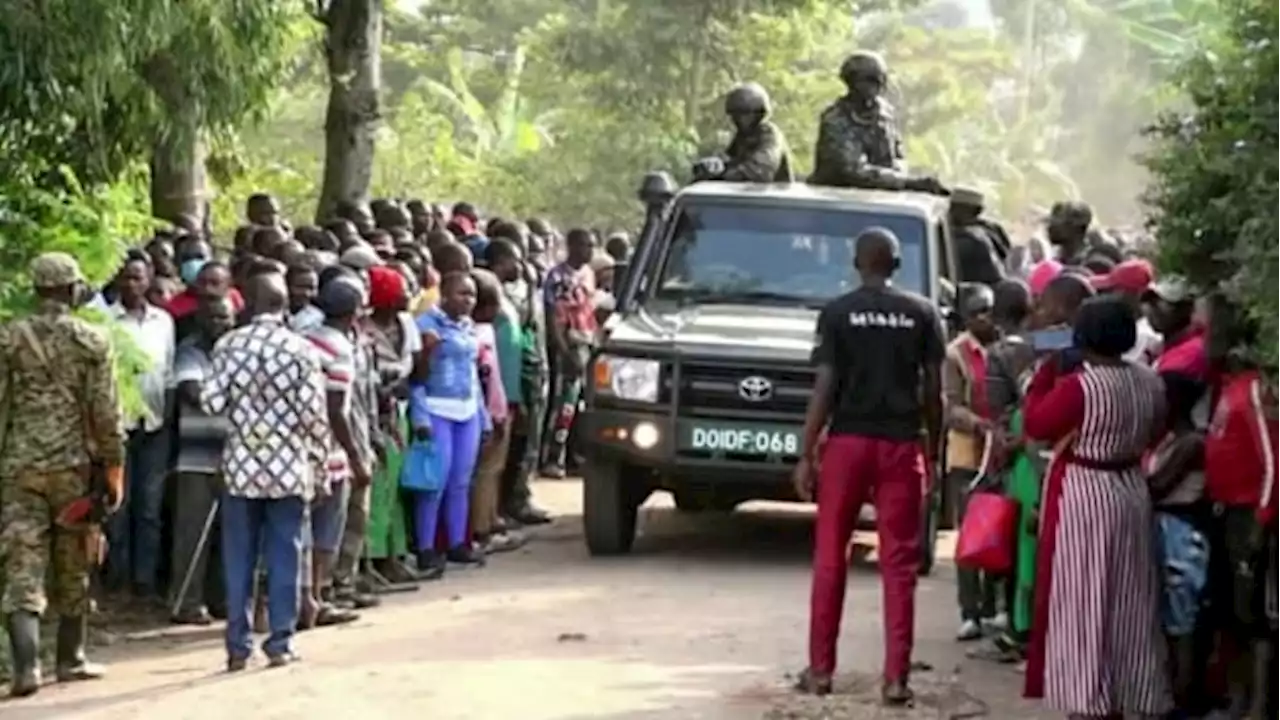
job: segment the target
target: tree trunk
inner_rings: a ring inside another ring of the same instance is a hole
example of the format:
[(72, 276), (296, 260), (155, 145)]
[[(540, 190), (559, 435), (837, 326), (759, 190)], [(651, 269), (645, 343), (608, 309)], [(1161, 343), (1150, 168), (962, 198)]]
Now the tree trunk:
[(193, 216), (199, 224), (204, 225), (208, 185), (205, 163), (205, 148), (195, 131), (178, 134), (157, 143), (152, 156), (150, 179), (151, 210), (154, 217), (174, 222), (182, 214)]
[(158, 97), (171, 123), (169, 131), (155, 143), (151, 161), (150, 190), (153, 217), (175, 222), (180, 215), (190, 215), (202, 226), (207, 227), (207, 177), (205, 163), (206, 152), (198, 125), (189, 113), (187, 92), (175, 67), (179, 61), (172, 50), (164, 50), (151, 57), (142, 65), (142, 75)]
[(326, 48), (330, 82), (330, 93), (326, 118), (326, 149), (323, 185), (317, 211), (317, 222), (327, 221), (340, 203), (366, 201), (372, 179), (376, 129), (380, 116), (380, 53), (383, 6), (382, 0), (331, 0), (324, 19), (327, 25)]

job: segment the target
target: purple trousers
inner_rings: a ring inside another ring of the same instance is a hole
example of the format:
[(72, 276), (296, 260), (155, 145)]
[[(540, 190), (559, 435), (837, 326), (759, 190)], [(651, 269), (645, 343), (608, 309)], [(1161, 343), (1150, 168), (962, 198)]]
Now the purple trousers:
[(478, 457), (483, 429), (482, 415), (478, 412), (467, 420), (457, 421), (430, 414), (433, 445), (438, 456), (444, 479), (443, 487), (439, 491), (416, 493), (415, 531), (418, 549), (434, 548), (438, 524), (442, 514), (449, 547), (454, 548), (464, 544), (467, 540), (470, 486)]

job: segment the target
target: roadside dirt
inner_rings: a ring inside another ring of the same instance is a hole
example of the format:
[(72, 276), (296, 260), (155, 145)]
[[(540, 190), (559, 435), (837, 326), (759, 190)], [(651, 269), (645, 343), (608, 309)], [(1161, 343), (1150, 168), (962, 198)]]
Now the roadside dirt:
[(877, 706), (880, 658), (879, 586), (873, 565), (857, 565), (850, 577), (836, 695), (818, 702), (788, 691), (788, 673), (803, 666), (807, 629), (809, 513), (781, 505), (748, 506), (731, 515), (689, 516), (676, 513), (665, 496), (651, 499), (642, 519), (642, 536), (632, 557), (607, 560), (589, 559), (581, 541), (578, 482), (542, 482), (537, 488), (538, 500), (561, 517), (521, 551), (493, 558), (488, 569), (455, 572), (415, 593), (392, 596), (354, 625), (305, 633), (296, 640), (303, 662), (281, 670), (266, 670), (261, 662), (236, 677), (223, 674), (222, 628), (165, 630), (126, 636), (95, 652), (112, 667), (109, 681), (75, 686), (48, 686), (32, 700), (0, 703), (3, 720), (163, 718), (173, 720), (418, 717), (442, 720), (849, 720), (889, 718), (1050, 717), (1018, 699), (1022, 678), (1012, 669), (968, 661), (952, 637), (956, 619), (954, 575), (948, 561), (919, 585), (916, 659), (936, 668), (916, 675), (917, 708), (888, 711)]

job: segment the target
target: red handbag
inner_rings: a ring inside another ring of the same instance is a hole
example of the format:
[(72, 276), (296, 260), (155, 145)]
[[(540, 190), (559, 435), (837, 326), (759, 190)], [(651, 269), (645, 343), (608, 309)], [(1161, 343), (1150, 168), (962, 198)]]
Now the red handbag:
[(1019, 508), (1015, 501), (998, 493), (978, 491), (969, 497), (960, 529), (955, 552), (955, 562), (960, 567), (998, 574), (1005, 574), (1013, 570), (1015, 558), (1015, 538)]

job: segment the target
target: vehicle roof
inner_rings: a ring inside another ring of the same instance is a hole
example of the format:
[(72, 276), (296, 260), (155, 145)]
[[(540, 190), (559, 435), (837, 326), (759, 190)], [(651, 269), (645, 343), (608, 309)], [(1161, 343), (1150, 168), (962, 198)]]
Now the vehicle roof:
[(947, 198), (935, 195), (915, 192), (815, 186), (804, 182), (784, 183), (745, 183), (710, 181), (691, 183), (679, 191), (676, 198), (703, 198), (758, 202), (782, 205), (834, 206), (853, 209), (916, 213), (931, 217), (945, 214), (948, 204)]

